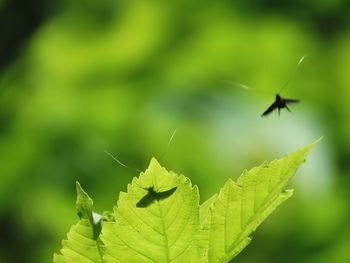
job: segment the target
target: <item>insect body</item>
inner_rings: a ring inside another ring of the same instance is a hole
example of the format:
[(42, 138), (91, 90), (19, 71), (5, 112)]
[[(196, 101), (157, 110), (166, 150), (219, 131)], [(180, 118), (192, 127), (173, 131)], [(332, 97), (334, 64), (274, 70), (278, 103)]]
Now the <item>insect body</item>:
[(162, 192), (156, 192), (153, 187), (149, 187), (151, 188), (145, 188), (148, 192), (136, 205), (136, 207), (140, 208), (144, 208), (147, 207), (153, 203), (153, 202), (158, 201), (165, 199), (169, 197), (174, 193), (177, 188), (178, 187), (173, 187), (172, 189)]
[(297, 99), (289, 99), (283, 98), (278, 94), (276, 94), (275, 100), (273, 104), (265, 111), (263, 113), (261, 116), (263, 117), (266, 116), (272, 112), (276, 109), (278, 110), (278, 114), (280, 114), (280, 110), (284, 108), (285, 108), (289, 111), (291, 110), (288, 108), (288, 104), (297, 103), (298, 103), (301, 101)]

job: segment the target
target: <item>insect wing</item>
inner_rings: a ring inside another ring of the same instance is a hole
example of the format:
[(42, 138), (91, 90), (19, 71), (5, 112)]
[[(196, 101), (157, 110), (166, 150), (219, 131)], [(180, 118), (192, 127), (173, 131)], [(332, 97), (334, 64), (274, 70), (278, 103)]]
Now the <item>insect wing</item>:
[(263, 117), (268, 115), (269, 114), (277, 108), (276, 102), (274, 102), (261, 116)]
[(177, 187), (175, 187), (171, 189), (163, 192), (156, 193), (156, 197), (158, 200), (162, 200), (167, 198), (169, 197), (176, 191)]
[(288, 104), (294, 103), (298, 103), (301, 101), (297, 99), (284, 99), (285, 103)]
[(150, 206), (155, 200), (155, 199), (152, 193), (150, 192), (148, 192), (136, 205), (136, 207), (140, 208), (144, 208)]

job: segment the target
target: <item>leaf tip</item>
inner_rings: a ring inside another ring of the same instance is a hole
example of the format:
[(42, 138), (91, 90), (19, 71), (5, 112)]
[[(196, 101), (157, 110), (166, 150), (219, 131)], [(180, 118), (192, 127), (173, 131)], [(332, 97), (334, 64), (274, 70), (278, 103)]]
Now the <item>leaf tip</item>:
[(160, 167), (160, 165), (156, 158), (154, 157), (152, 157), (150, 163), (149, 167), (151, 167), (155, 166), (156, 167)]
[(307, 145), (302, 148), (301, 148), (296, 152), (294, 153), (300, 153), (298, 154), (302, 153), (305, 157), (306, 153), (307, 155), (309, 151), (323, 139), (323, 136), (321, 137)]
[(79, 217), (81, 218), (85, 216), (88, 216), (92, 210), (93, 202), (91, 198), (89, 196), (83, 189), (78, 181), (76, 181), (76, 188), (77, 194), (76, 205), (76, 209)]
[(323, 140), (324, 136), (322, 136), (320, 137), (310, 144), (312, 146), (316, 145), (317, 144), (322, 140)]
[[(149, 168), (145, 169), (150, 171), (151, 170), (157, 171), (163, 169), (164, 169), (160, 164), (155, 157), (152, 157), (152, 158), (148, 167)], [(147, 171), (146, 172), (147, 174)]]
[(308, 150), (312, 148), (316, 145), (322, 140), (323, 140), (323, 136), (320, 137), (306, 146), (306, 147)]
[(77, 202), (81, 200), (82, 199), (84, 199), (91, 200), (92, 203), (92, 200), (89, 196), (84, 190), (81, 186), (79, 182), (77, 181), (76, 180), (76, 184), (77, 198)]
[(76, 181), (76, 188), (77, 194), (78, 196), (84, 192), (84, 191), (81, 186), (79, 182), (80, 181)]

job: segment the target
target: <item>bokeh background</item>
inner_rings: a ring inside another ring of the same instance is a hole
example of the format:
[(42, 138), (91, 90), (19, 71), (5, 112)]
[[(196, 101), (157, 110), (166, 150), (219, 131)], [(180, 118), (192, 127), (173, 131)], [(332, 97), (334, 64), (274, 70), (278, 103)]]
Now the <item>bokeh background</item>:
[[(153, 155), (168, 169), (184, 174), (199, 186), (202, 202), (219, 190), (228, 177), (237, 178), (242, 170), (282, 156), (323, 136), (323, 140), (315, 147), (293, 181), (291, 186), (296, 189), (295, 196), (278, 209), (257, 231), (252, 243), (233, 261), (239, 263), (269, 263), (273, 262), (296, 263), (350, 263), (350, 156), (350, 14), (347, 0), (297, 1), (260, 0), (216, 1), (183, 0), (173, 1), (130, 1), (92, 0), (65, 1), (23, 0), (0, 0), (0, 262), (51, 262), (53, 253), (59, 250), (69, 228), (78, 219), (75, 213), (75, 181), (79, 180), (94, 200), (97, 212), (111, 210), (120, 191), (126, 191), (126, 184), (138, 173), (120, 166), (103, 152), (108, 150), (129, 166), (145, 169)], [(300, 57), (307, 53), (307, 57), (282, 95), (303, 100), (301, 104), (292, 106), (292, 114), (286, 111), (263, 118), (259, 116), (274, 101), (274, 95), (292, 74)], [(231, 86), (227, 81), (241, 82), (257, 90), (269, 91), (272, 95)], [(177, 127), (177, 134), (168, 148), (169, 137)]]

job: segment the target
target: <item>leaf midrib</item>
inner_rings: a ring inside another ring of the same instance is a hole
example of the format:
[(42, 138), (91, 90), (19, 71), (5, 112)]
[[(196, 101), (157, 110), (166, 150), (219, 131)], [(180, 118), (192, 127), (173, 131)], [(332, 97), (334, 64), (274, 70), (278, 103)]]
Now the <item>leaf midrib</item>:
[(158, 206), (160, 215), (160, 219), (163, 232), (163, 236), (164, 242), (165, 252), (166, 262), (170, 262), (170, 256), (169, 251), (168, 238), (166, 228), (164, 222), (164, 220), (162, 208), (160, 204), (160, 201), (157, 200), (156, 202)]

